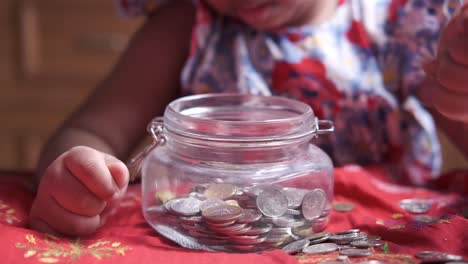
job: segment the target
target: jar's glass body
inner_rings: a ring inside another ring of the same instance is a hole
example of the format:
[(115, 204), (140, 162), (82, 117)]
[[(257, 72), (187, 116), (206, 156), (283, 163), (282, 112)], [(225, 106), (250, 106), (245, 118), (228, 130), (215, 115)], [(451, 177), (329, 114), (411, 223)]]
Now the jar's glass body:
[(162, 235), (185, 247), (196, 249), (219, 251), (260, 251), (274, 248), (323, 230), (328, 223), (333, 193), (333, 165), (327, 154), (311, 143), (311, 139), (319, 132), (316, 119), (311, 109), (307, 105), (285, 98), (230, 94), (192, 96), (176, 100), (167, 107), (164, 116), (164, 141), (151, 151), (144, 160), (142, 168), (143, 213), (148, 223)]

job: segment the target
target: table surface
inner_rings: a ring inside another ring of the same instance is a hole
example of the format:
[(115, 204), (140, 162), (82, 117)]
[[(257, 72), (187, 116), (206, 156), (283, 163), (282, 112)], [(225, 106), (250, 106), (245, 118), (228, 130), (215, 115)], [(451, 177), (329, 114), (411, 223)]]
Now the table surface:
[[(276, 250), (259, 253), (216, 253), (196, 251), (181, 248), (167, 239), (160, 237), (145, 221), (141, 212), (141, 192), (139, 183), (130, 186), (117, 211), (99, 231), (91, 236), (78, 238), (65, 238), (37, 232), (28, 228), (28, 213), (34, 195), (28, 186), (27, 177), (29, 173), (0, 172), (0, 249), (1, 263), (189, 263), (193, 264), (204, 263), (317, 263), (337, 260), (338, 252), (325, 254), (309, 255), (302, 253), (291, 256), (280, 250)], [(353, 203), (355, 207), (352, 211), (344, 212), (332, 211), (326, 231), (335, 232), (358, 228), (369, 234), (380, 236), (385, 246), (373, 249), (373, 255), (361, 258), (349, 258), (348, 262), (357, 262), (369, 260), (378, 260), (388, 263), (418, 263), (422, 261), (415, 257), (415, 253), (426, 250), (439, 251), (463, 256), (468, 261), (468, 219), (464, 217), (468, 213), (468, 171), (455, 172), (445, 175), (433, 184), (434, 188), (420, 188), (403, 186), (388, 182), (385, 178), (383, 168), (350, 165), (335, 169), (335, 188), (334, 203), (344, 201)], [(425, 215), (430, 217), (420, 217), (401, 209), (397, 203), (404, 198), (420, 198), (429, 199), (432, 203), (432, 207)]]

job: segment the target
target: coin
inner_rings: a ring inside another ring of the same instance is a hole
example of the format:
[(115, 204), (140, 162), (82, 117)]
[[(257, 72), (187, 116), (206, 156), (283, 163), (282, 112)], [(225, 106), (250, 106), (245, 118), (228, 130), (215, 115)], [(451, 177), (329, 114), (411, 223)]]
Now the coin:
[(303, 252), (307, 254), (319, 254), (333, 252), (337, 250), (338, 250), (338, 245), (333, 243), (324, 243), (320, 244), (317, 244), (308, 246), (303, 249)]
[(285, 187), (280, 191), (287, 197), (288, 203), (288, 208), (295, 209), (300, 207), (302, 203), (302, 201), (307, 190), (294, 188)]
[(359, 233), (348, 233), (342, 234), (336, 235), (338, 234), (331, 235), (329, 239), (335, 243), (341, 245), (346, 245), (352, 242), (353, 241), (362, 240), (366, 240), (367, 238), (367, 234), (361, 232)]
[(283, 216), (275, 218), (272, 220), (273, 224), (274, 224), (279, 227), (297, 227), (302, 226), (305, 224), (305, 220), (301, 219), (302, 220), (299, 220), (291, 216)]
[(359, 233), (360, 231), (360, 229), (350, 229), (348, 230), (342, 231), (334, 233), (334, 235), (345, 235), (355, 233)]
[(272, 229), (273, 225), (269, 224), (257, 224), (253, 226), (251, 226), (253, 227), (244, 234), (246, 235), (258, 235), (267, 233)]
[(414, 213), (424, 213), (428, 212), (432, 205), (430, 201), (426, 199), (404, 199), (399, 202), (399, 206), (403, 209), (409, 212)]
[(170, 209), (171, 210), (176, 213), (182, 215), (186, 216), (190, 216), (198, 214), (200, 211), (200, 207), (201, 201), (195, 198), (191, 197), (187, 198), (182, 198), (171, 200)]
[(262, 213), (259, 211), (255, 209), (244, 209), (242, 215), (237, 221), (237, 222), (242, 223), (250, 223), (258, 221), (262, 217)]
[(204, 192), (204, 194), (208, 199), (211, 198), (217, 198), (223, 200), (224, 200), (231, 197), (237, 193), (237, 187), (231, 184), (221, 183), (217, 183), (219, 184), (213, 184), (208, 187)]
[(283, 251), (289, 254), (293, 254), (301, 251), (310, 244), (310, 243), (308, 239), (300, 239), (302, 240), (297, 240), (292, 242), (288, 244), (282, 248)]
[(352, 248), (348, 249), (340, 250), (340, 255), (345, 255), (351, 257), (361, 257), (368, 256), (372, 255), (372, 252), (370, 250), (366, 249), (353, 249)]
[(377, 247), (381, 246), (384, 244), (380, 241), (376, 240), (371, 240), (367, 239), (369, 240), (361, 240), (353, 241), (349, 244), (354, 247), (361, 248)]
[(277, 190), (273, 189), (268, 189), (263, 191), (257, 196), (256, 203), (259, 210), (265, 215), (271, 217), (276, 217), (281, 216), (287, 212), (288, 206), (288, 201), (285, 195), (281, 192)]
[(349, 202), (335, 202), (332, 204), (332, 208), (336, 211), (341, 212), (347, 212), (352, 211), (355, 207), (355, 205), (353, 203)]
[(202, 216), (208, 221), (213, 222), (227, 222), (231, 221), (236, 220), (241, 217), (242, 213), (242, 209), (240, 207), (229, 205), (220, 205), (218, 206), (209, 208), (206, 210), (202, 212)]
[(422, 261), (427, 263), (432, 262), (430, 263), (441, 262), (458, 261), (462, 261), (463, 257), (462, 256), (454, 255), (448, 253), (437, 251), (422, 251), (415, 254), (416, 257), (422, 259)]
[(434, 217), (427, 215), (416, 215), (413, 217), (413, 221), (419, 222), (430, 223), (436, 222), (438, 219)]
[(325, 192), (321, 189), (315, 189), (306, 193), (304, 196), (302, 204), (302, 213), (304, 217), (305, 218), (310, 221), (311, 221), (317, 218), (321, 215), (325, 208), (326, 204), (326, 197)]
[(155, 192), (155, 198), (158, 199), (161, 203), (165, 203), (169, 201), (170, 200), (174, 199), (176, 196), (173, 192), (166, 190), (162, 190), (164, 191), (159, 191)]
[(200, 204), (200, 210), (203, 211), (207, 210), (208, 208), (226, 204), (226, 202), (218, 198), (211, 198), (207, 199)]

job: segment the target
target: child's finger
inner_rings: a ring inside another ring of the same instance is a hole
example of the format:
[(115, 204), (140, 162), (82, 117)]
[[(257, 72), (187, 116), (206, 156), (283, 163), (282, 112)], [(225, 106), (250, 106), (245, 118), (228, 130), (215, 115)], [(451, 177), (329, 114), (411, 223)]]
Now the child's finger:
[(451, 92), (447, 90), (442, 86), (434, 83), (430, 83), (426, 85), (421, 87), (421, 90), (418, 95), (420, 96), (421, 100), (425, 102), (429, 102), (430, 106), (436, 109), (442, 114), (447, 117), (453, 120), (464, 121), (468, 121), (468, 108), (466, 107), (468, 100), (468, 95), (462, 95)]
[(449, 53), (439, 54), (437, 69), (435, 73), (435, 79), (443, 86), (448, 90), (452, 92), (457, 93), (468, 94), (468, 65), (464, 65), (456, 62), (447, 54)]
[(120, 191), (111, 174), (104, 160), (104, 154), (86, 147), (74, 147), (63, 157), (63, 161), (66, 167), (70, 172), (73, 175), (89, 189), (93, 193), (105, 201), (109, 200), (114, 194)]
[(94, 194), (82, 183), (65, 169), (61, 169), (63, 170), (54, 172), (54, 177), (50, 176), (44, 177), (40, 187), (40, 192), (49, 193), (57, 202), (63, 208), (75, 214), (86, 216), (94, 216), (100, 214), (106, 206), (106, 202), (101, 199)]
[(450, 42), (447, 43), (447, 51), (452, 59), (457, 63), (461, 64), (466, 65), (468, 66), (468, 26), (465, 35), (459, 37)]
[(105, 162), (113, 178), (113, 179), (119, 188), (120, 189), (122, 189), (128, 185), (129, 177), (129, 172), (127, 166), (121, 161), (113, 156), (107, 154), (103, 154), (105, 155)]
[(428, 75), (424, 81), (421, 85), (417, 92), (417, 96), (418, 98), (424, 106), (428, 108), (432, 108), (433, 106), (433, 100), (432, 102), (433, 94), (433, 89), (435, 89), (435, 87), (431, 87), (436, 85), (436, 82)]
[(29, 222), (29, 227), (33, 229), (39, 231), (49, 234), (55, 235), (59, 235), (59, 233), (57, 232), (45, 222), (42, 219), (38, 218), (32, 218)]
[(63, 234), (70, 235), (85, 235), (93, 233), (99, 228), (101, 224), (99, 215), (91, 217), (77, 215), (63, 208), (49, 195), (43, 193), (43, 196), (37, 197), (32, 206), (31, 211), (31, 222), (36, 222), (41, 221), (45, 222), (49, 226), (53, 226), (55, 230)]

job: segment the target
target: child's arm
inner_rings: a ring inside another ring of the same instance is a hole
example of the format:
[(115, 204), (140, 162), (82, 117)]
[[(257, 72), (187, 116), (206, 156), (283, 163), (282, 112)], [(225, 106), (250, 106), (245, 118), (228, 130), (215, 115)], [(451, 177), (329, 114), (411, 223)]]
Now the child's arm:
[(451, 20), (451, 21), (443, 31), (441, 36), (436, 60), (426, 66), (425, 68), (427, 75), (425, 82), (420, 91), (419, 96), (425, 105), (433, 108), (433, 112), (437, 125), (445, 132), (468, 158), (468, 117), (468, 5), (465, 5), (462, 12)]
[(102, 223), (108, 208), (108, 202), (115, 198), (125, 190), (128, 180), (128, 170), (122, 162), (115, 158), (126, 159), (130, 151), (144, 135), (146, 126), (152, 117), (162, 114), (166, 104), (179, 94), (179, 74), (189, 51), (190, 34), (194, 18), (194, 7), (187, 1), (172, 1), (152, 15), (139, 31), (135, 34), (128, 47), (111, 73), (96, 89), (73, 116), (69, 118), (50, 140), (43, 150), (37, 169), (37, 178), (40, 182), (37, 195), (31, 210), (31, 226), (46, 231), (54, 231), (71, 235), (79, 235), (94, 232)]

